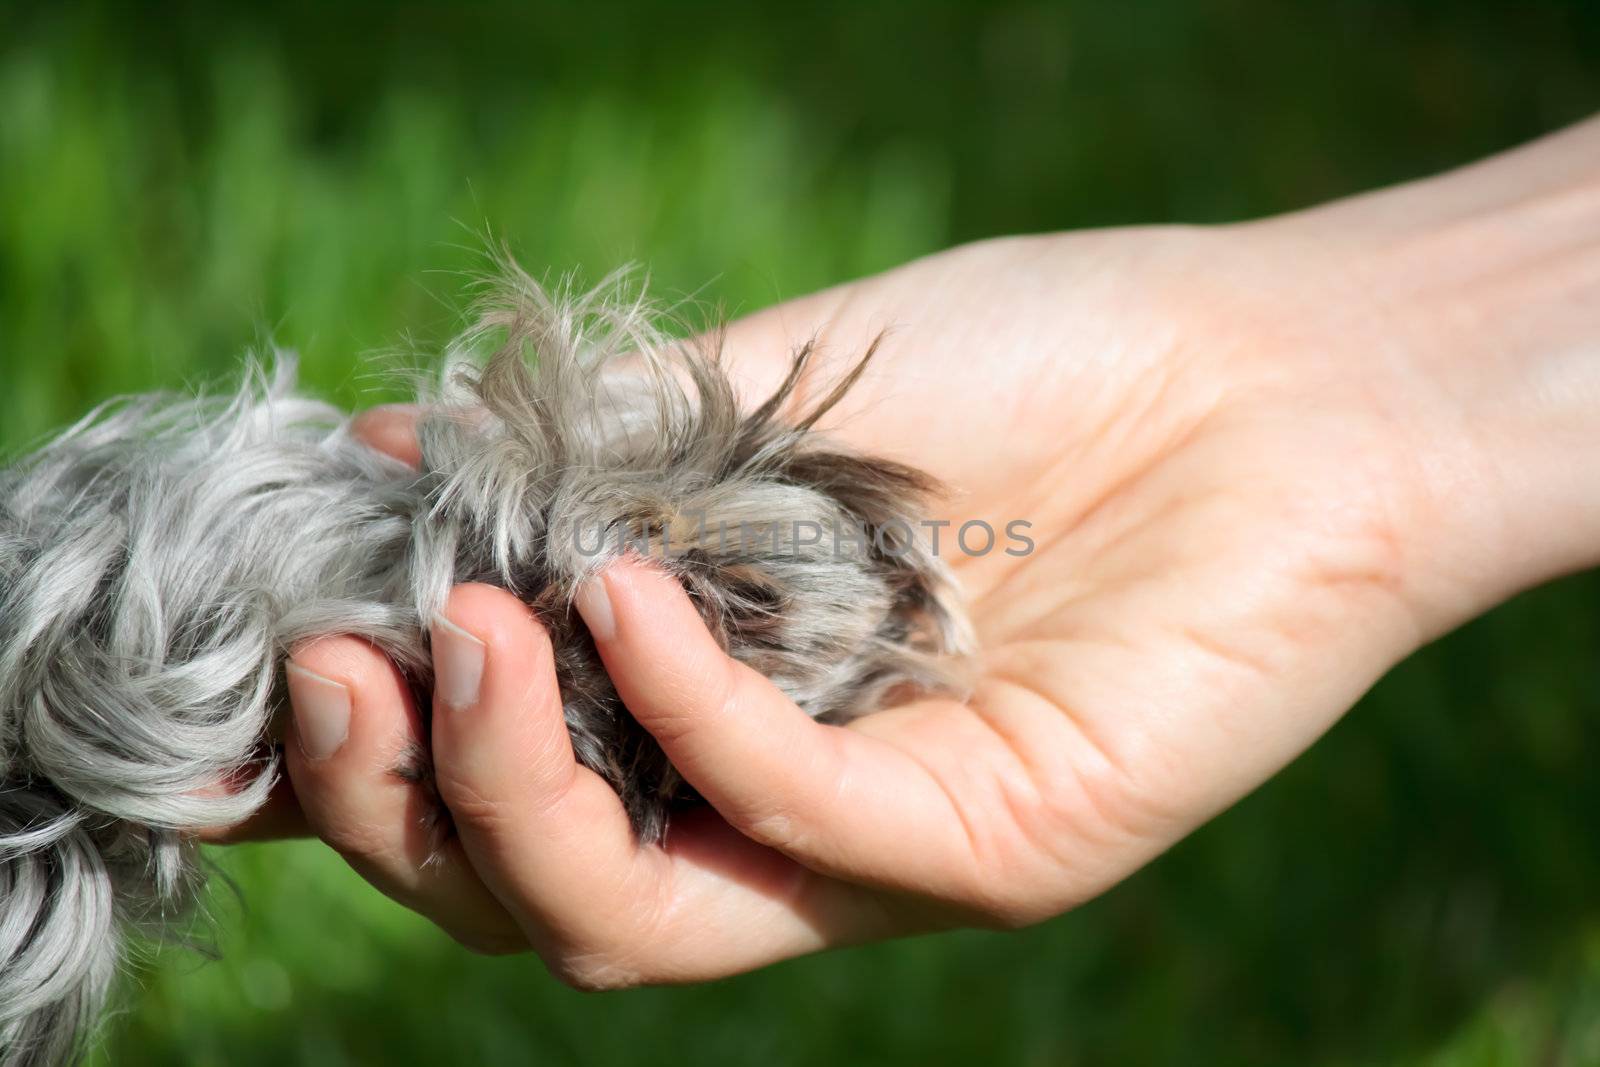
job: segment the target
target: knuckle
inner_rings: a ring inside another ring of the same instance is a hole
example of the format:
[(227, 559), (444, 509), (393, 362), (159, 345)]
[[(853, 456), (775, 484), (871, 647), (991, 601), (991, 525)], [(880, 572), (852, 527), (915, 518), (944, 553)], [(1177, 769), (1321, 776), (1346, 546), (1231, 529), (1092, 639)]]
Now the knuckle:
[(596, 992), (637, 987), (660, 980), (663, 957), (671, 954), (673, 914), (664, 886), (657, 892), (631, 897), (624, 909), (608, 916), (600, 923), (589, 923), (587, 933), (570, 938), (544, 956), (547, 967), (560, 982), (580, 991)]
[(763, 807), (734, 812), (729, 820), (741, 833), (762, 845), (785, 852), (801, 848), (804, 843), (799, 821), (793, 813), (781, 807)]
[(1005, 905), (990, 907), (979, 912), (977, 925), (981, 928), (1001, 932), (1013, 932), (1025, 929), (1054, 916), (1055, 912), (1022, 905)]
[(348, 860), (358, 859), (367, 860), (382, 858), (391, 852), (391, 837), (386, 829), (368, 820), (343, 819), (321, 820), (316, 829), (319, 837), (335, 851)]
[(739, 711), (740, 696), (737, 672), (741, 665), (726, 656), (718, 656), (708, 663), (677, 667), (674, 676), (663, 680), (668, 684), (659, 686), (643, 708), (630, 709), (647, 717), (649, 730), (662, 745), (671, 747), (690, 743), (707, 722), (724, 722)]
[(436, 768), (436, 786), (441, 801), (458, 824), (465, 824), (487, 833), (492, 833), (501, 827), (509, 815), (503, 802), (486, 794), (475, 784), (456, 774)]
[(960, 895), (959, 906), (964, 912), (962, 924), (997, 931), (1014, 931), (1026, 928), (1062, 913), (1068, 907), (1055, 899), (1057, 894), (1047, 891), (1033, 880), (1028, 878), (1002, 879), (987, 877), (970, 886)]
[(645, 977), (639, 969), (607, 952), (591, 952), (573, 953), (556, 953), (545, 959), (546, 967), (554, 977), (564, 985), (581, 992), (601, 992), (632, 988), (645, 984)]

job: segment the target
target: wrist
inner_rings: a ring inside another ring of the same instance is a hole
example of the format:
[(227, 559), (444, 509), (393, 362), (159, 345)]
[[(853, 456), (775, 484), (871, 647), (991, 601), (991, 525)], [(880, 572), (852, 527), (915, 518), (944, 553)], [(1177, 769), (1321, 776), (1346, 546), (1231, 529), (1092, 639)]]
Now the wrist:
[(1278, 221), (1327, 252), (1372, 322), (1363, 372), (1394, 388), (1391, 411), (1421, 473), (1423, 543), (1416, 547), (1438, 568), (1424, 588), (1435, 629), (1449, 628), (1519, 590), (1564, 573), (1600, 564), (1600, 122), (1592, 121), (1516, 151), (1436, 178), (1352, 199)]

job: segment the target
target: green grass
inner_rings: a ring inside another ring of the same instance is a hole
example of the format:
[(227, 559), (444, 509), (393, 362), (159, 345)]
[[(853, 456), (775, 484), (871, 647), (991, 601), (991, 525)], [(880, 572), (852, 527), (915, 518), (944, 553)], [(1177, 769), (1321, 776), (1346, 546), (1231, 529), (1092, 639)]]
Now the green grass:
[[(108, 395), (225, 376), (245, 348), (272, 342), (299, 350), (310, 387), (351, 405), (384, 396), (377, 352), (439, 342), (456, 326), (487, 229), (536, 271), (600, 273), (629, 260), (648, 264), (658, 291), (739, 312), (985, 234), (1123, 222), (1222, 220), (1291, 207), (1470, 159), (1584, 114), (1600, 85), (1600, 10), (1559, 2), (1277, 5), (1258, 0), (1144, 4), (828, 4), (773, 8), (567, 6), (176, 8), (137, 15), (109, 8), (0, 8), (0, 448), (17, 449)], [(1388, 678), (1329, 738), (1269, 785), (1099, 902), (1020, 935), (961, 934), (835, 953), (700, 988), (584, 996), (560, 988), (532, 958), (477, 959), (372, 892), (316, 844), (217, 851), (242, 894), (216, 893), (220, 963), (171, 950), (137, 963), (100, 1063), (850, 1063), (1483, 1065), (1600, 1063), (1600, 779), (1586, 754), (1600, 739), (1600, 585), (1586, 577), (1531, 594), (1430, 649)]]

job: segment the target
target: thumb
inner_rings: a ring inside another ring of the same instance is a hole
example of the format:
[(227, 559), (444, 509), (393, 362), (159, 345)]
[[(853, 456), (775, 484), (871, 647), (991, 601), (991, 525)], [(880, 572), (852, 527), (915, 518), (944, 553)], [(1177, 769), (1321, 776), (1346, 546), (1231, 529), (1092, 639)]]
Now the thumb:
[(910, 755), (880, 739), (854, 730), (817, 723), (762, 675), (723, 652), (683, 589), (671, 576), (637, 558), (623, 558), (584, 584), (574, 602), (590, 630), (605, 666), (627, 709), (656, 739), (679, 772), (734, 828), (821, 873), (905, 889), (945, 880), (971, 858), (949, 795), (934, 777)]

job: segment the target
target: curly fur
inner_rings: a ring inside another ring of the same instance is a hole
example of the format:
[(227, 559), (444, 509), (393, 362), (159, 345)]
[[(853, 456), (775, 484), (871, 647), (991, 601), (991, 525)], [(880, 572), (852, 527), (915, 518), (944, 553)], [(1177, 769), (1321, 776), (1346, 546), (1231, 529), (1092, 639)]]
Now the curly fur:
[[(426, 625), (458, 581), (487, 581), (514, 591), (535, 608), (553, 637), (566, 716), (578, 758), (617, 788), (641, 838), (660, 839), (672, 807), (692, 799), (655, 742), (623, 709), (570, 602), (577, 584), (622, 550), (647, 550), (683, 582), (713, 632), (733, 655), (766, 674), (812, 715), (837, 720), (874, 708), (900, 688), (950, 688), (949, 657), (965, 648), (964, 626), (945, 567), (910, 531), (932, 483), (915, 470), (831, 446), (811, 428), (859, 374), (865, 359), (810, 411), (789, 412), (812, 350), (799, 350), (786, 383), (758, 409), (742, 413), (715, 353), (661, 338), (647, 306), (615, 284), (554, 299), (514, 268), (498, 296), (447, 357), (443, 388), (425, 391), (419, 472), (354, 441), (345, 414), (294, 393), (292, 363), (254, 372), (233, 397), (142, 396), (107, 405), (0, 475), (0, 1064), (48, 1064), (72, 1058), (99, 1013), (129, 932), (160, 935), (193, 911), (205, 884), (190, 831), (243, 820), (262, 804), (279, 769), (270, 729), (284, 699), (283, 658), (297, 642), (333, 631), (361, 635), (388, 652), (423, 693), (430, 683)], [(395, 772), (425, 781), (426, 756)], [(865, 543), (834, 540), (840, 530), (866, 531)]]

